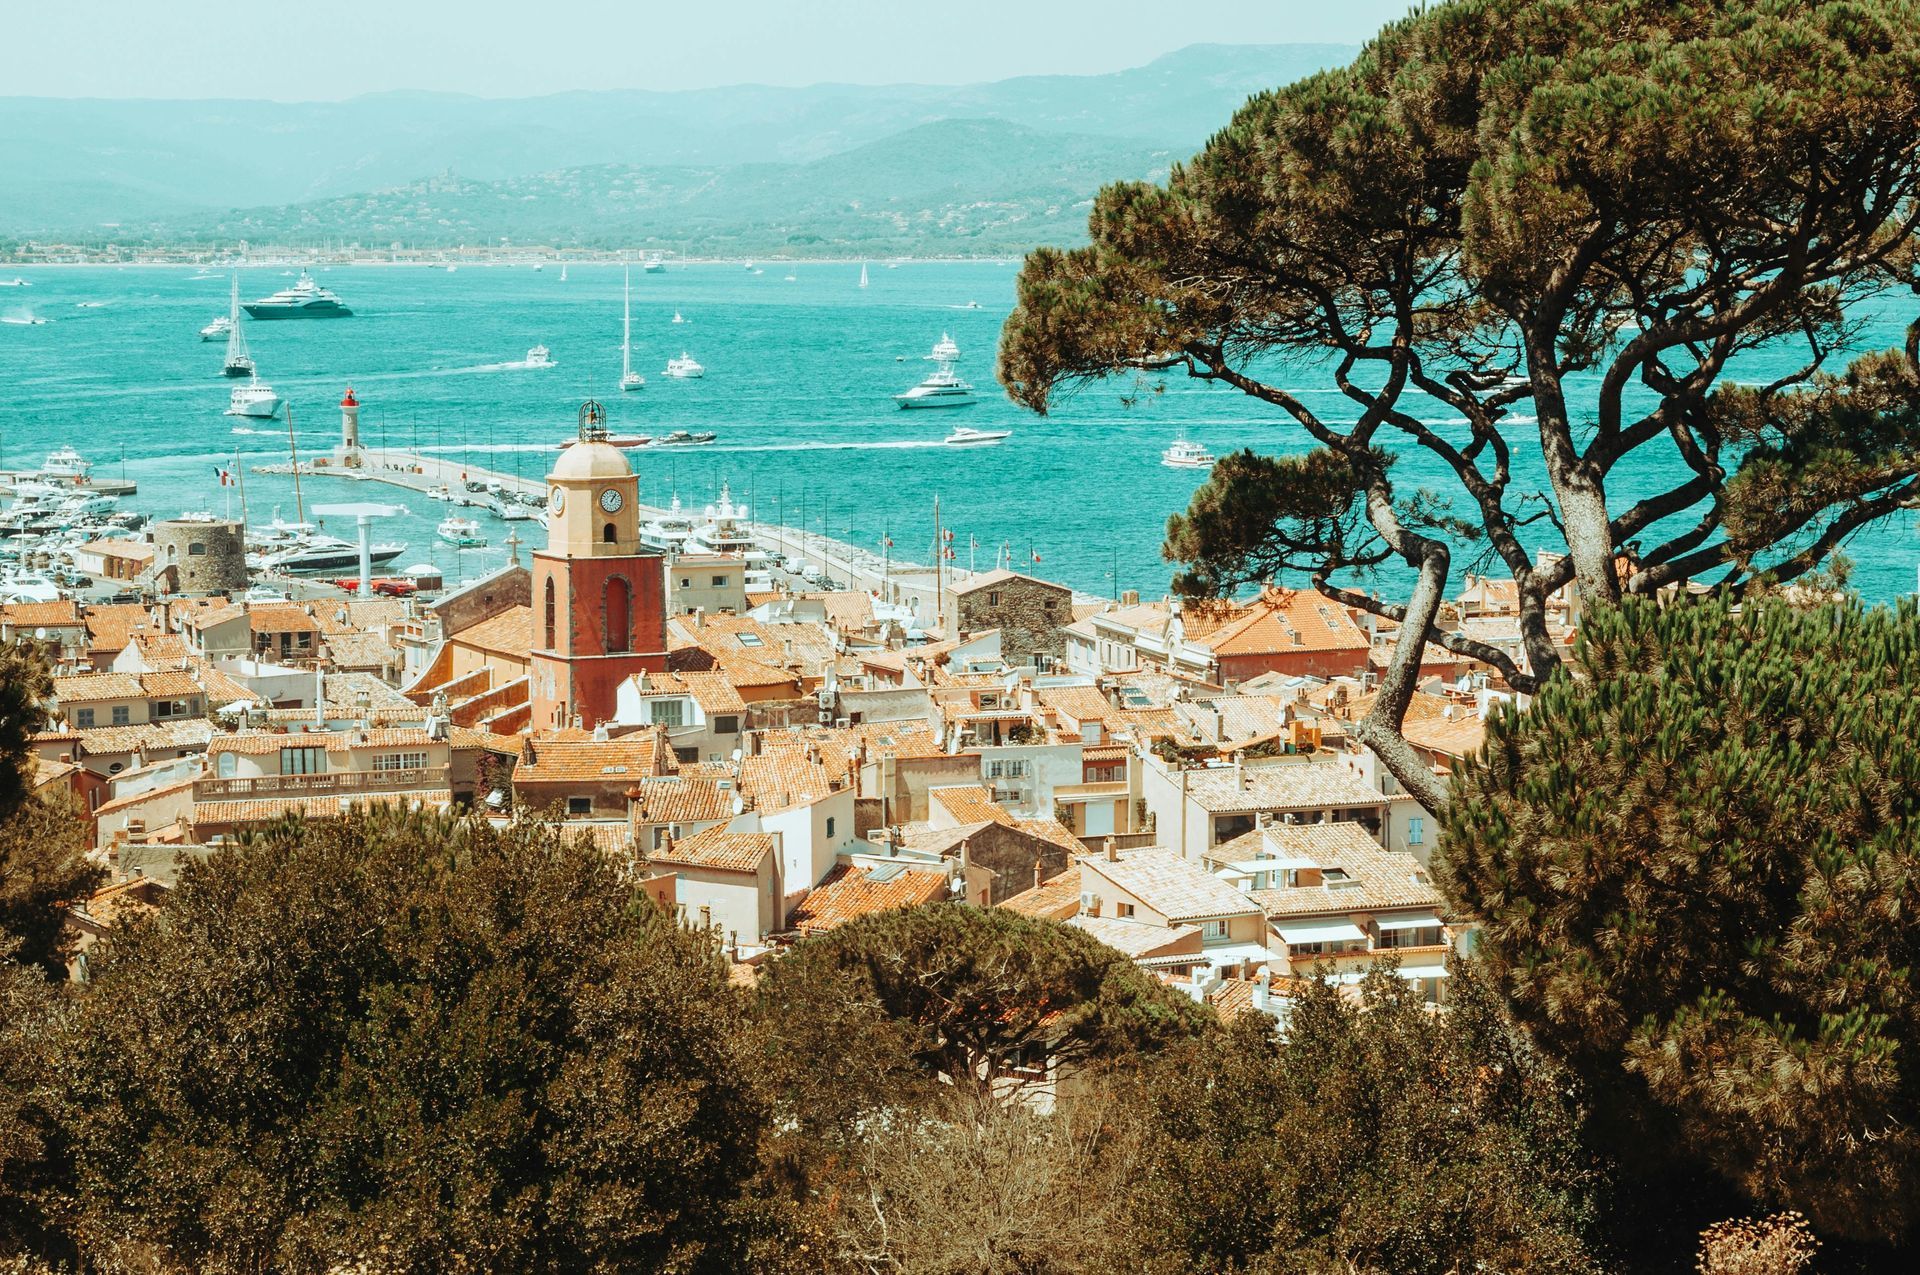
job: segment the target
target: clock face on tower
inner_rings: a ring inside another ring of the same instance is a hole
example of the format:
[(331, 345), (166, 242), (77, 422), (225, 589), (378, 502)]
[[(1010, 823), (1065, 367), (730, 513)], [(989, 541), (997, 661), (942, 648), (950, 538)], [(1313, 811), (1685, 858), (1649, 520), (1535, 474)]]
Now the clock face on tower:
[(552, 488), (549, 501), (552, 511), (557, 514), (563, 512), (565, 505), (565, 490), (557, 485)]
[(599, 496), (598, 502), (602, 510), (608, 514), (615, 514), (623, 507), (623, 499), (621, 494), (617, 489), (609, 488), (602, 491)]

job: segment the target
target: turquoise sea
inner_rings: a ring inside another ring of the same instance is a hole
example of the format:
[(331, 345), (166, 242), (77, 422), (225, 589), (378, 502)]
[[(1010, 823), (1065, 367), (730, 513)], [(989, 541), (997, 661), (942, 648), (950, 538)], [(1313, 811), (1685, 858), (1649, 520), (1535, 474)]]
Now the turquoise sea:
[[(714, 447), (634, 453), (645, 501), (703, 506), (726, 484), (763, 519), (818, 530), (877, 551), (884, 535), (898, 558), (931, 561), (936, 496), (962, 565), (990, 566), (1000, 545), (1040, 556), (1039, 573), (1100, 595), (1127, 588), (1158, 597), (1170, 575), (1158, 552), (1166, 515), (1183, 507), (1202, 475), (1161, 466), (1160, 451), (1182, 434), (1213, 449), (1303, 450), (1299, 427), (1233, 391), (1172, 376), (1127, 377), (1078, 392), (1045, 419), (1011, 405), (992, 381), (993, 347), (1012, 301), (1017, 262), (869, 264), (870, 288), (857, 289), (858, 263), (686, 265), (632, 277), (635, 365), (648, 379), (643, 391), (618, 393), (622, 269), (616, 266), (525, 267), (332, 267), (315, 275), (357, 312), (345, 321), (248, 323), (247, 336), (263, 377), (292, 402), (301, 453), (325, 451), (338, 437), (338, 402), (349, 381), (361, 399), (363, 444), (463, 455), (474, 465), (530, 476), (542, 472), (588, 394), (603, 400), (617, 432), (715, 431)], [(32, 467), (61, 443), (80, 448), (105, 476), (123, 472), (141, 485), (130, 505), (160, 515), (227, 506), (215, 469), (285, 461), (286, 422), (243, 421), (223, 415), (231, 383), (219, 374), (224, 344), (200, 342), (197, 330), (227, 308), (228, 274), (141, 267), (4, 268), (33, 286), (0, 289), (0, 317), (44, 317), (44, 326), (0, 325), (0, 457), (7, 467)], [(302, 483), (306, 502), (381, 498), (413, 503), (414, 515), (383, 526), (379, 537), (409, 542), (401, 563), (432, 559), (452, 574), (476, 575), (504, 561), (504, 524), (487, 527), (493, 548), (456, 552), (431, 534), (445, 506), (395, 491), (317, 479)], [(1910, 511), (1850, 542), (1861, 592), (1876, 600), (1914, 591), (1920, 543)], [(961, 346), (960, 372), (980, 390), (977, 406), (949, 411), (899, 411), (892, 399), (931, 369), (921, 356), (946, 332)], [(1616, 510), (1668, 484), (1679, 462), (1663, 451), (1616, 471), (1609, 496)], [(250, 516), (294, 515), (291, 480), (247, 473)], [(1334, 409), (1340, 399), (1322, 368), (1269, 368), (1268, 374), (1314, 403)], [(1871, 314), (1862, 344), (1894, 345), (1915, 304), (1903, 299)], [(1014, 431), (1005, 445), (960, 451), (940, 441), (957, 425)], [(290, 285), (295, 272), (260, 266), (239, 271), (243, 300)], [(1761, 382), (1789, 363), (1787, 353), (1752, 356), (1733, 376)], [(1524, 413), (1514, 421), (1520, 478), (1539, 481)], [(684, 349), (708, 368), (704, 380), (674, 381), (659, 374)], [(1435, 466), (1409, 452), (1398, 479), (1443, 484)], [(538, 343), (551, 347), (554, 370), (505, 369)]]

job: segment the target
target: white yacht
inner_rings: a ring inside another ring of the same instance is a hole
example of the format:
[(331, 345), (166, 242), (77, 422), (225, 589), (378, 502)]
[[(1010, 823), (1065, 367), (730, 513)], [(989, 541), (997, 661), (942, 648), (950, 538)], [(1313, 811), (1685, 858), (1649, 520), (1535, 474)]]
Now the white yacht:
[(644, 273), (661, 273), (665, 271), (666, 267), (664, 260), (660, 254), (655, 253), (647, 256), (644, 261), (642, 267)]
[(947, 446), (982, 446), (998, 444), (1010, 437), (1011, 431), (976, 430), (964, 427), (959, 427), (943, 441)]
[(942, 362), (933, 373), (913, 388), (894, 397), (902, 409), (948, 408), (974, 405), (973, 387), (956, 374), (949, 363)]
[(676, 311), (671, 321), (674, 324), (683, 324), (687, 322), (680, 312)]
[(1162, 453), (1162, 464), (1167, 467), (1193, 469), (1210, 469), (1218, 460), (1204, 446), (1182, 439), (1173, 443)]
[(450, 516), (437, 524), (436, 533), (440, 539), (459, 548), (469, 548), (486, 547), (487, 541), (480, 533), (480, 526), (474, 519)]
[(696, 379), (704, 376), (705, 368), (684, 351), (678, 358), (668, 360), (665, 370), (666, 376), (678, 379)]
[(537, 345), (528, 349), (523, 366), (530, 369), (549, 369), (558, 365), (551, 357), (549, 348), (543, 345)]
[(230, 316), (223, 315), (215, 318), (199, 331), (202, 341), (209, 342), (225, 337), (234, 325)]
[(683, 511), (680, 499), (675, 492), (668, 509), (640, 526), (638, 534), (642, 544), (671, 553), (680, 553), (693, 531), (693, 524)]
[(644, 377), (631, 367), (631, 282), (630, 269), (626, 272), (623, 312), (622, 370), (620, 388), (623, 392), (641, 389), (645, 384)]
[(957, 344), (948, 333), (943, 332), (941, 339), (934, 344), (930, 353), (925, 357), (930, 360), (951, 362), (959, 360), (961, 352)]
[(9, 570), (0, 580), (0, 602), (14, 603), (21, 602), (46, 602), (59, 600), (62, 595), (58, 586), (46, 575), (36, 572), (24, 572)]
[(702, 520), (686, 541), (687, 551), (698, 553), (730, 554), (744, 556), (757, 550), (757, 544), (749, 529), (749, 508), (743, 504), (736, 505), (731, 499), (729, 483), (723, 483), (719, 504), (706, 506)]
[[(281, 519), (277, 511), (270, 525), (254, 529), (248, 539), (248, 564), (253, 570), (300, 573), (357, 569), (359, 561), (358, 544), (321, 532), (313, 522), (288, 522)], [(398, 557), (405, 549), (404, 543), (375, 543), (369, 546), (369, 560), (372, 565), (382, 565)]]
[(247, 315), (257, 320), (303, 319), (349, 317), (353, 313), (335, 294), (318, 285), (304, 269), (297, 282), (290, 287), (244, 306)]
[(236, 385), (230, 395), (230, 404), (225, 415), (265, 419), (276, 417), (282, 401), (269, 385), (263, 382), (255, 374), (246, 385)]
[(33, 477), (53, 483), (83, 483), (88, 479), (92, 466), (83, 456), (70, 446), (63, 445), (48, 454), (41, 468)]

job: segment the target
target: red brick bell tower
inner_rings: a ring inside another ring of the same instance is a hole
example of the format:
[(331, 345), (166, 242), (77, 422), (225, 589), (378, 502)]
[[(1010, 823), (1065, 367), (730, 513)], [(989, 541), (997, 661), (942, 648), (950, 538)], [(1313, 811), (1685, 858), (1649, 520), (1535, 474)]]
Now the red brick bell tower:
[(531, 727), (536, 731), (574, 725), (589, 729), (614, 715), (616, 687), (633, 673), (665, 671), (667, 661), (664, 557), (641, 546), (638, 535), (637, 479), (624, 453), (606, 441), (604, 408), (591, 399), (580, 408), (578, 439), (565, 448), (548, 479), (547, 548), (532, 555)]

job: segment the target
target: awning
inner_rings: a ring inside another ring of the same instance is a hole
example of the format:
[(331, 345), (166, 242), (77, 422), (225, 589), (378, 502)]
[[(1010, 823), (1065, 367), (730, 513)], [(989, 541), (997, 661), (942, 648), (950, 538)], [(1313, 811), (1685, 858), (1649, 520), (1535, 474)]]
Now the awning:
[(1401, 966), (1397, 972), (1401, 978), (1409, 980), (1434, 979), (1441, 979), (1447, 977), (1447, 968), (1443, 965)]
[(1365, 942), (1367, 934), (1347, 918), (1291, 921), (1278, 923), (1275, 927), (1283, 939), (1290, 945), (1296, 944), (1347, 941)]
[(1431, 912), (1421, 912), (1375, 917), (1375, 923), (1381, 931), (1390, 931), (1440, 927), (1442, 923), (1438, 916)]

